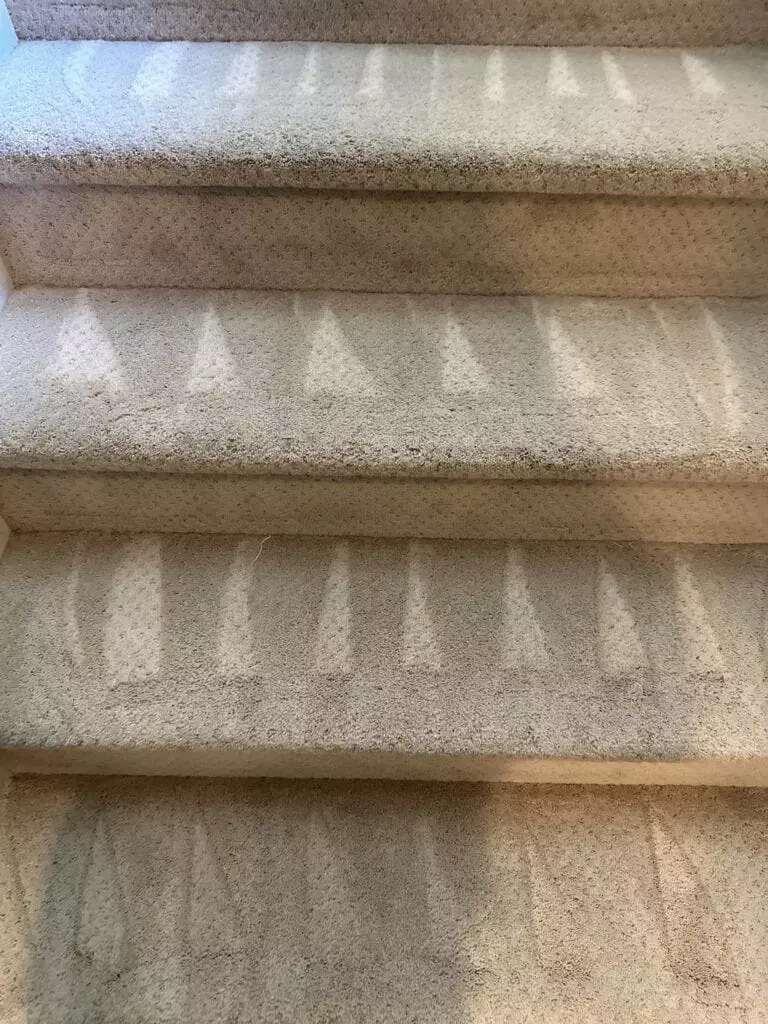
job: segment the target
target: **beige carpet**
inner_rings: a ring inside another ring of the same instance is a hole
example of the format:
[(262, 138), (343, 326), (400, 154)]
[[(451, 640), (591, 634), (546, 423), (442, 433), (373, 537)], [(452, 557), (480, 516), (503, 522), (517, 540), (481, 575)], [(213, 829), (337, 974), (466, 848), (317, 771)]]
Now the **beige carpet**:
[(26, 288), (15, 291), (3, 312), (0, 351), (4, 399), (0, 451), (0, 507), (14, 529), (99, 529), (564, 539), (754, 542), (768, 540), (765, 474), (768, 431), (763, 396), (768, 370), (765, 336), (766, 300), (611, 300), (322, 293)]
[(0, 140), (0, 184), (337, 188), (419, 191), (506, 192), (765, 198), (768, 121), (767, 48), (731, 47), (703, 50), (311, 45), (299, 43), (167, 44), (87, 42), (20, 45), (0, 73), (3, 131)]
[(768, 415), (763, 398), (768, 377), (768, 300), (671, 299), (662, 300), (213, 291), (19, 288), (3, 310), (0, 338), (3, 396), (0, 466), (36, 469), (205, 473), (312, 477), (431, 478), (486, 482), (499, 479), (764, 484), (768, 467)]
[[(23, 766), (61, 767), (104, 771), (131, 763), (137, 771), (163, 772), (182, 765), (198, 774), (223, 771), (292, 774), (399, 775), (420, 777), (567, 777), (564, 760), (578, 779), (581, 762), (628, 762), (624, 771), (605, 770), (598, 778), (768, 783), (768, 696), (764, 686), (765, 551), (762, 547), (473, 543), (86, 533), (13, 535), (0, 564), (0, 651), (4, 665), (0, 707), (0, 745)], [(549, 767), (514, 763), (543, 759), (559, 762)]]
[(0, 569), (0, 1024), (768, 1024), (768, 586), (768, 318), (768, 9), (763, 0), (486, 0), (299, 3), (282, 0), (11, 0), (19, 34), (63, 39), (22, 43), (0, 66), (0, 257), (16, 287), (0, 315), (0, 512), (12, 529)]
[(698, 50), (371, 46), (343, 44), (88, 43), (22, 43), (0, 70), (0, 105), (5, 113), (0, 155), (0, 246), (16, 285), (253, 288), (480, 294), (547, 294), (611, 296), (762, 296), (768, 271), (768, 207), (765, 201), (768, 117), (765, 49), (745, 46)]
[(487, 0), (480, 5), (469, 0), (424, 0), (416, 5), (405, 0), (359, 0), (354, 5), (338, 0), (331, 3), (302, 0), (129, 0), (7, 0), (21, 37), (29, 38), (206, 39), (327, 39), (352, 42), (492, 43), (547, 45), (707, 46), (760, 41), (768, 44), (768, 12), (762, 0), (698, 0), (694, 5), (678, 0)]
[(606, 296), (762, 296), (768, 276), (768, 203), (762, 201), (550, 196), (528, 194), (282, 191), (79, 188), (2, 188), (0, 239), (14, 283), (72, 286), (261, 288), (488, 294), (529, 293)]
[(543, 788), (376, 783), (216, 782), (21, 778), (11, 788), (3, 839), (4, 926), (0, 1005), (4, 1020), (44, 1024), (190, 1024), (357, 1021), (471, 1024), (637, 1024), (741, 1024), (761, 1021), (768, 1001), (768, 795), (761, 791)]

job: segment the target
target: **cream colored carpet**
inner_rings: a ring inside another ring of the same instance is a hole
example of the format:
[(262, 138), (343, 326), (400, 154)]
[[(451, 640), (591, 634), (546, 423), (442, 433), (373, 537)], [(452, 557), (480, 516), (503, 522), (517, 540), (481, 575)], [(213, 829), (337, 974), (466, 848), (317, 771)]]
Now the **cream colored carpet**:
[(196, 1024), (353, 1021), (452, 1024), (637, 1024), (741, 1024), (761, 1021), (768, 1001), (768, 795), (761, 791), (543, 788), (377, 783), (216, 782), (21, 778), (11, 788), (2, 835), (4, 854), (3, 970), (0, 981), (2, 1019), (47, 1024)]
[(0, 417), (0, 507), (13, 529), (105, 529), (561, 539), (753, 542), (768, 540), (768, 492), (765, 481), (768, 428), (763, 397), (768, 371), (765, 300), (676, 299), (671, 301), (316, 293), (25, 288), (14, 292), (1, 316), (0, 348), (4, 403)]
[(755, 46), (691, 50), (500, 47), (363, 46), (297, 43), (195, 44), (108, 43), (22, 43), (0, 70), (3, 131), (0, 140), (0, 184), (342, 188), (412, 191), (510, 192), (765, 198), (768, 116), (767, 48)]
[[(21, 36), (63, 36), (59, 42), (23, 42), (0, 66), (0, 257), (16, 287), (0, 316), (0, 512), (13, 531), (0, 564), (0, 762), (8, 788), (0, 803), (0, 1024), (765, 1024), (768, 1019), (768, 792), (767, 770), (768, 389), (768, 11), (763, 0), (512, 0), (297, 4), (295, 0), (11, 0)], [(304, 42), (191, 42), (258, 38)]]
[[(596, 776), (605, 780), (768, 782), (768, 718), (764, 650), (766, 550), (761, 546), (523, 544), (67, 533), (13, 535), (0, 564), (0, 642), (4, 680), (0, 698), (0, 744), (22, 766), (99, 770), (173, 771), (297, 774), (400, 775), (408, 777), (557, 778), (590, 777), (589, 763), (627, 762), (625, 771), (607, 768)], [(553, 767), (516, 762), (554, 760)]]
[(768, 43), (768, 12), (762, 0), (699, 0), (693, 5), (680, 0), (502, 0), (485, 0), (481, 5), (467, 0), (424, 0), (416, 5), (405, 0), (360, 0), (356, 3), (283, 0), (136, 0), (9, 0), (8, 4), (21, 36), (30, 38), (203, 39), (327, 39), (350, 42), (487, 43), (550, 45), (651, 45), (704, 46), (760, 41)]

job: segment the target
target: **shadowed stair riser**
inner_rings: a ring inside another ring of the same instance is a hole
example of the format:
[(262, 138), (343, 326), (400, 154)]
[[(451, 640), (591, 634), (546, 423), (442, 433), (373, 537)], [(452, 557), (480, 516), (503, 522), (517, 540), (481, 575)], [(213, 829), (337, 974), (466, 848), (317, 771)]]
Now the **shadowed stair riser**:
[(634, 1024), (640, 1019), (666, 1024), (737, 1024), (760, 1020), (768, 998), (765, 904), (768, 899), (768, 795), (758, 791), (615, 789), (169, 780), (16, 779), (2, 809), (0, 880), (6, 901), (0, 1005), (5, 1019), (60, 1024), (122, 1024), (125, 1020), (207, 1024), (291, 1021), (390, 1024), (403, 1021), (589, 1024)]
[(354, 478), (343, 480), (282, 477), (18, 470), (0, 472), (0, 508), (12, 529), (29, 531), (72, 530), (153, 531), (211, 533), (286, 533), (302, 535), (471, 538), (543, 540), (636, 540), (726, 544), (768, 542), (768, 489), (763, 485), (586, 484), (575, 482), (419, 480)]
[(62, 286), (151, 286), (449, 292), (488, 294), (521, 293), (647, 296), (704, 295), (753, 297), (764, 293), (768, 272), (768, 204), (744, 200), (712, 201), (482, 194), (274, 191), (85, 188), (22, 189), (0, 188), (0, 240), (14, 283)]
[(563, 758), (510, 757), (479, 755), (408, 754), (400, 752), (306, 751), (209, 748), (202, 750), (155, 746), (130, 750), (122, 748), (101, 749), (93, 747), (14, 748), (0, 755), (0, 765), (18, 774), (67, 775), (104, 775), (314, 779), (373, 779), (398, 781), (495, 782), (512, 784), (630, 786), (712, 786), (734, 788), (768, 788), (768, 757), (665, 761), (595, 760)]
[(571, 762), (576, 777), (598, 781), (766, 783), (768, 756), (765, 630), (767, 548), (758, 547), (479, 543), (150, 535), (83, 534), (13, 535), (0, 566), (0, 629), (5, 683), (0, 699), (1, 745), (10, 766), (49, 770), (243, 772), (366, 774), (541, 779), (563, 778)]
[(21, 38), (138, 39), (294, 39), (378, 42), (461, 43), (535, 45), (695, 46), (768, 42), (768, 12), (760, 0), (699, 0), (694, 6), (679, 0), (518, 0), (485, 0), (481, 5), (470, 0), (431, 0), (414, 5), (406, 0), (365, 0), (352, 6), (343, 0), (307, 3), (300, 0), (217, 0), (173, 2), (166, 0), (132, 0), (118, 3), (100, 0), (9, 0), (10, 9)]

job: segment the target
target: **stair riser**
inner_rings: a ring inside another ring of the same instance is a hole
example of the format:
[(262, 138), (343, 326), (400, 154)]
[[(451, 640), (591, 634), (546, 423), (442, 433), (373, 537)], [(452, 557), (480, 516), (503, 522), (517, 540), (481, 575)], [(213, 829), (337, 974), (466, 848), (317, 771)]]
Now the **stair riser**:
[(451, 4), (434, 2), (415, 6), (404, 0), (363, 0), (352, 7), (342, 0), (317, 5), (291, 0), (243, 0), (235, 4), (219, 0), (148, 3), (144, 0), (117, 3), (68, 0), (10, 0), (9, 7), (21, 38), (120, 39), (198, 39), (202, 40), (293, 39), (356, 42), (395, 42), (554, 45), (706, 46), (768, 41), (768, 16), (762, 0), (703, 0), (692, 8), (681, 0), (646, 0), (641, 6), (631, 0), (578, 0), (572, 3), (489, 0), (480, 5), (464, 0)]
[(6, 189), (0, 191), (0, 242), (15, 283), (72, 286), (253, 288), (493, 294), (524, 293), (623, 296), (756, 296), (764, 293), (768, 272), (768, 204), (743, 200), (714, 201), (439, 193), (205, 191), (165, 189)]
[(768, 758), (683, 760), (679, 762), (524, 758), (371, 752), (206, 749), (131, 749), (127, 750), (80, 747), (40, 750), (3, 750), (2, 762), (9, 770), (21, 774), (51, 774), (322, 779), (380, 779), (454, 782), (500, 782), (522, 784), (768, 787)]
[(343, 481), (289, 477), (204, 476), (172, 474), (9, 471), (0, 472), (0, 510), (13, 531), (84, 530), (239, 533), (545, 540), (641, 540), (701, 543), (768, 543), (768, 488), (762, 485), (630, 484), (585, 484), (576, 482), (411, 480), (351, 478)]

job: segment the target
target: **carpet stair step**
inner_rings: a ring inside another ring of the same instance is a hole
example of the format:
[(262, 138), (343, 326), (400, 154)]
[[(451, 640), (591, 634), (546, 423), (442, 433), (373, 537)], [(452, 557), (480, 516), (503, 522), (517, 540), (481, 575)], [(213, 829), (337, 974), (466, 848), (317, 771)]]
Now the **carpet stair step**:
[(724, 1024), (761, 1019), (768, 997), (766, 902), (768, 895), (768, 793), (757, 791), (492, 786), (435, 784), (49, 778), (16, 778), (4, 803), (2, 880), (9, 894), (0, 944), (5, 953), (1, 995), (8, 1019), (118, 1023), (130, 1018), (171, 1024), (302, 1020), (310, 1024), (428, 1020), (444, 1021), (673, 1022)]
[(428, 1022), (592, 1024), (759, 1024), (768, 999), (768, 473), (768, 7), (763, 0), (499, 0), (438, 2), (243, 0), (14, 0), (0, 3), (0, 1024), (336, 1024)]
[(768, 785), (768, 692), (765, 685), (766, 549), (762, 546), (519, 543), (143, 534), (12, 534), (0, 564), (0, 646), (5, 672), (0, 702), (2, 760), (15, 771), (379, 777), (734, 785)]
[(0, 435), (0, 510), (14, 530), (94, 529), (621, 540), (626, 539), (735, 543), (768, 540), (767, 470), (768, 424), (763, 394), (768, 378), (767, 300), (678, 299), (668, 300), (372, 295), (368, 294), (20, 288), (13, 292), (0, 316), (0, 368), (4, 397)]
[(455, 0), (450, 5), (433, 2), (416, 6), (399, 0), (384, 3), (362, 0), (353, 7), (341, 0), (319, 5), (279, 0), (182, 0), (125, 0), (121, 3), (87, 0), (7, 0), (20, 37), (35, 39), (183, 39), (198, 40), (299, 39), (347, 42), (519, 44), (528, 45), (703, 46), (768, 41), (768, 13), (761, 0), (701, 0), (693, 6), (681, 0), (545, 0), (487, 0), (481, 5), (465, 0)]
[(0, 96), (6, 125), (0, 151), (0, 241), (14, 282), (58, 286), (160, 286), (492, 293), (558, 293), (608, 295), (760, 295), (768, 272), (765, 132), (768, 122), (767, 49), (747, 47), (691, 51), (279, 44), (91, 43), (22, 43), (3, 66)]
[(767, 47), (725, 47), (700, 50), (502, 47), (367, 46), (299, 43), (195, 44), (114, 43), (23, 43), (1, 68), (0, 89), (5, 121), (0, 148), (0, 180), (3, 184), (342, 189), (395, 191), (580, 193), (670, 197), (765, 198), (768, 161), (760, 128), (768, 126)]

